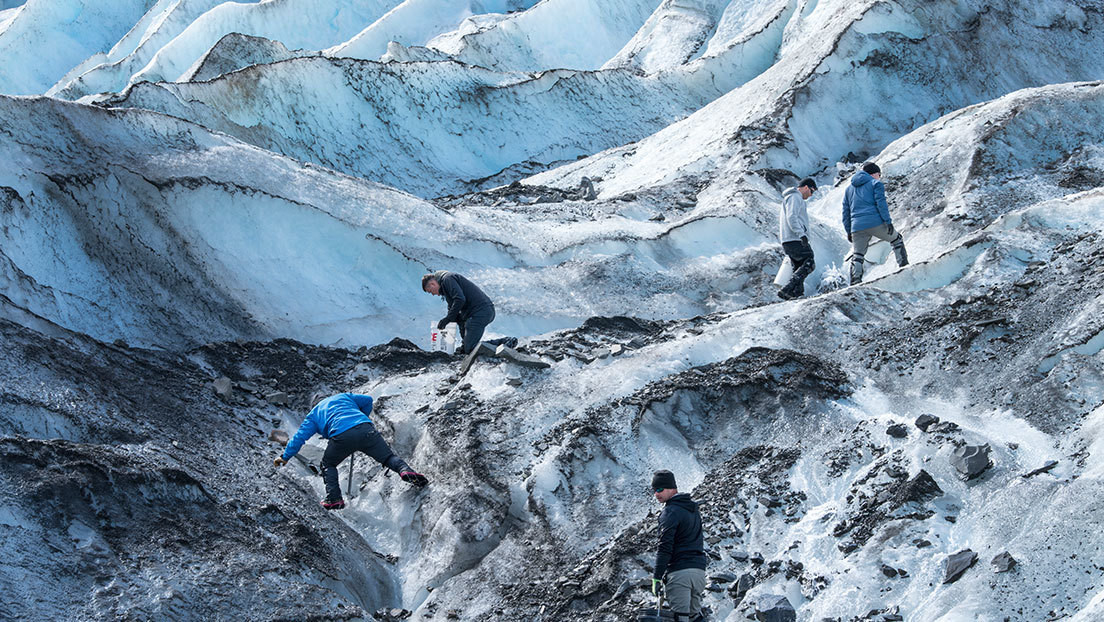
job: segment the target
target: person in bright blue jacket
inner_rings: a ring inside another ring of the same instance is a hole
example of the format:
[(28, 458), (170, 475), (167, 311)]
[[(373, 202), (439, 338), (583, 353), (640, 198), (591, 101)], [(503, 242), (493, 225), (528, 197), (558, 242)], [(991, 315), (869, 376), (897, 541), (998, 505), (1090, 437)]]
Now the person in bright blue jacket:
[(850, 279), (851, 286), (862, 282), (865, 257), (871, 238), (876, 237), (891, 243), (898, 265), (902, 267), (909, 263), (901, 234), (894, 229), (890, 216), (880, 169), (875, 162), (865, 162), (860, 171), (853, 176), (845, 192), (843, 203), (843, 223), (848, 239), (852, 244)]
[(425, 476), (413, 470), (405, 461), (394, 454), (386, 442), (376, 430), (368, 417), (372, 409), (372, 400), (371, 396), (349, 393), (342, 393), (321, 400), (315, 399), (316, 403), (286, 447), (282, 455), (273, 461), (280, 468), (296, 455), (306, 441), (317, 433), (329, 441), (321, 462), (327, 495), (321, 506), (329, 510), (337, 510), (345, 507), (338, 480), (337, 466), (346, 458), (358, 450), (366, 453), (385, 467), (398, 473), (401, 479), (421, 488), (429, 482)]

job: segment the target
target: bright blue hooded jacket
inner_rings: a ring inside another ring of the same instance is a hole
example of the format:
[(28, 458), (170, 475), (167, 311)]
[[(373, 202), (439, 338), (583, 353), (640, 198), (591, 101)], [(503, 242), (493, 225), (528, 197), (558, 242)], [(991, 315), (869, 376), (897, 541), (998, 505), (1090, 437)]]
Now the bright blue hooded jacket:
[(315, 434), (319, 434), (324, 438), (329, 439), (365, 422), (371, 422), (368, 416), (372, 409), (372, 400), (371, 396), (348, 393), (342, 393), (330, 397), (317, 404), (309, 413), (302, 423), (295, 435), (288, 444), (282, 456), (284, 460), (290, 460), (301, 448), (303, 444)]
[(860, 171), (852, 177), (850, 184), (846, 190), (843, 202), (843, 225), (848, 234), (884, 224), (892, 224), (885, 195), (884, 184), (864, 171)]

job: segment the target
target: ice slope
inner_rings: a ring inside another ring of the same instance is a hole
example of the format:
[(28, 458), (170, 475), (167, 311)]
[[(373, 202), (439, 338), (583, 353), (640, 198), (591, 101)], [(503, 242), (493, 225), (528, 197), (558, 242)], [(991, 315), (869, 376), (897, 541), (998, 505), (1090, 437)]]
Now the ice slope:
[(155, 0), (120, 0), (116, 2), (86, 2), (82, 0), (29, 0), (5, 20), (0, 19), (0, 56), (4, 61), (0, 68), (0, 93), (15, 95), (42, 94), (71, 68), (93, 54), (105, 53), (138, 22), (142, 15), (155, 4)]
[(448, 32), (469, 17), (478, 15), (485, 20), (499, 20), (505, 13), (527, 9), (539, 3), (539, 0), (402, 0), (395, 8), (347, 41), (326, 50), (328, 56), (378, 60), (385, 52), (390, 41), (406, 46), (422, 46), (439, 34)]
[[(706, 505), (714, 572), (749, 573), (752, 589), (737, 602), (722, 589), (706, 595), (716, 619), (737, 622), (761, 595), (784, 593), (799, 610), (799, 619), (850, 618), (895, 607), (908, 619), (1043, 619), (1052, 611), (1070, 615), (1092, 606), (1104, 553), (1098, 538), (1101, 484), (1094, 454), (1101, 442), (1097, 411), (1104, 400), (1104, 360), (1100, 345), (1099, 257), (1104, 257), (1104, 163), (1092, 155), (1104, 141), (1097, 128), (1104, 85), (1090, 82), (1029, 89), (948, 115), (895, 141), (880, 156), (885, 162), (908, 163), (890, 189), (933, 208), (927, 213), (910, 212), (902, 225), (918, 254), (912, 266), (830, 295), (663, 323), (594, 318), (577, 330), (528, 340), (525, 346), (554, 363), (549, 371), (526, 371), (488, 358), (459, 382), (448, 365), (369, 381), (360, 389), (387, 398), (387, 426), (419, 465), (440, 478), (433, 495), (412, 511), (375, 492), (385, 481), (372, 469), (354, 475), (364, 485), (344, 517), (378, 549), (398, 556), (406, 606), (429, 620), (476, 619), (621, 620), (649, 599), (645, 587), (653, 535), (644, 488), (651, 468), (671, 467)], [(993, 469), (977, 481), (963, 482), (948, 460), (956, 445), (986, 443), (993, 447)], [(941, 560), (966, 547), (982, 557), (960, 582), (942, 586)], [(872, 500), (904, 495), (923, 469), (942, 492), (883, 510)], [(993, 575), (988, 560), (1007, 549), (1021, 564), (1013, 574)], [(910, 423), (927, 412), (959, 426), (925, 434)], [(896, 440), (884, 432), (892, 422), (908, 425), (907, 438)], [(1050, 459), (1060, 463), (1050, 474), (1021, 478)], [(623, 355), (596, 358), (610, 343), (629, 347)], [(954, 205), (988, 206), (961, 220)], [(892, 580), (882, 572), (883, 563), (908, 574)], [(396, 531), (413, 520), (422, 526), (420, 534)], [(761, 567), (737, 555), (762, 552)], [(504, 384), (510, 374), (522, 378), (521, 389)], [(1018, 157), (997, 157), (1012, 145)], [(828, 196), (834, 214), (839, 188)]]
[(125, 54), (114, 54), (103, 61), (84, 64), (53, 87), (48, 93), (71, 99), (102, 92), (116, 92), (135, 82), (164, 80), (173, 81), (184, 78), (191, 67), (213, 46), (226, 35), (233, 33), (276, 40), (290, 49), (320, 50), (350, 37), (366, 25), (374, 22), (397, 4), (399, 0), (357, 0), (353, 2), (306, 0), (269, 0), (255, 3), (209, 2), (176, 3), (162, 7), (160, 14), (153, 15), (139, 45), (127, 45)]
[(706, 84), (702, 89), (688, 89), (662, 78), (639, 77), (627, 71), (591, 72), (557, 71), (537, 75), (494, 72), (453, 62), (381, 63), (346, 59), (304, 58), (255, 67), (206, 83), (141, 83), (106, 104), (118, 108), (145, 108), (184, 118), (258, 146), (427, 197), (458, 193), (469, 188), (468, 183), (495, 175), (508, 167), (530, 163), (538, 166), (573, 159), (647, 136), (691, 112), (719, 94)]

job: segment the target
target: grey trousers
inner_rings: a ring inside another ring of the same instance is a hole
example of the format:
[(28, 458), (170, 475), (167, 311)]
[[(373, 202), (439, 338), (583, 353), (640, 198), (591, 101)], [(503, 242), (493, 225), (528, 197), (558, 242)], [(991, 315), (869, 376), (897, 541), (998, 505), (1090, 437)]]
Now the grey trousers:
[(706, 574), (704, 569), (691, 568), (668, 572), (665, 584), (666, 597), (674, 614), (686, 616), (687, 621), (700, 613), (702, 597), (706, 582)]
[(903, 267), (909, 263), (901, 234), (894, 230), (890, 233), (890, 225), (882, 224), (875, 227), (852, 232), (852, 257), (850, 271), (850, 285), (861, 283), (863, 277), (865, 256), (872, 238), (876, 237), (882, 240), (890, 242), (894, 252), (898, 265)]

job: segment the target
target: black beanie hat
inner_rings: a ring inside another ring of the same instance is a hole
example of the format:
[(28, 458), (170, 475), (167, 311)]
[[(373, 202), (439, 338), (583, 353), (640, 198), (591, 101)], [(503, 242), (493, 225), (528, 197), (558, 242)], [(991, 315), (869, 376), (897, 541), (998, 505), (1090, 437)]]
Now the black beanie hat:
[(882, 172), (880, 168), (875, 162), (870, 161), (863, 164), (862, 169), (865, 172), (872, 175)]
[(673, 473), (667, 470), (658, 470), (654, 472), (652, 480), (652, 489), (677, 489), (677, 487)]

